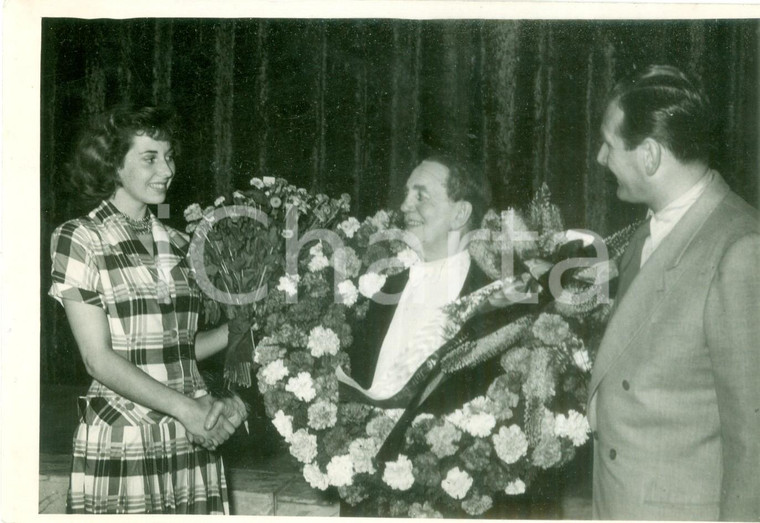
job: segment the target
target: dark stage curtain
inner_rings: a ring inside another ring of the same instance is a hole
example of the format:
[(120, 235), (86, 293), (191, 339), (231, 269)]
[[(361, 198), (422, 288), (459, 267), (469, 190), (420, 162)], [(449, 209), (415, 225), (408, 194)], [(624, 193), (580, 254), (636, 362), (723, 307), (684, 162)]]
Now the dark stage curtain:
[(210, 203), (216, 195), (246, 186), (251, 176), (281, 176), (298, 185), (333, 194), (350, 193), (359, 217), (398, 203), (406, 176), (431, 148), (465, 157), (485, 168), (493, 185), (497, 209), (523, 205), (543, 182), (548, 184), (569, 225), (608, 233), (638, 218), (643, 210), (617, 203), (611, 176), (596, 164), (603, 97), (619, 77), (650, 63), (672, 63), (702, 74), (719, 122), (714, 163), (734, 189), (754, 205), (758, 204), (757, 127), (757, 21), (403, 21), (399, 20), (157, 19), (111, 20), (44, 19), (42, 23), (41, 201), (42, 215), (41, 273), (42, 333), (41, 379), (46, 383), (79, 383), (87, 381), (61, 309), (45, 296), (49, 283), (49, 235), (57, 224), (83, 212), (69, 191), (65, 166), (79, 128), (88, 116), (118, 102), (172, 104), (184, 122), (177, 176), (169, 196), (171, 225), (184, 228), (182, 211), (190, 202)]

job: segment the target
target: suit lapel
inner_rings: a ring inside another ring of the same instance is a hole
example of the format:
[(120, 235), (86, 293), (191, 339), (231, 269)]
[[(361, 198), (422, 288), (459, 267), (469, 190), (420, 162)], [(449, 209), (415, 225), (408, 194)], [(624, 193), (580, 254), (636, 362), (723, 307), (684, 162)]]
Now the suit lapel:
[[(351, 351), (354, 356), (352, 364), (352, 376), (363, 388), (369, 388), (374, 378), (374, 374), (381, 347), (397, 307), (397, 303), (385, 305), (371, 300), (364, 323), (367, 328), (366, 335), (358, 339), (355, 343), (357, 350)], [(409, 271), (407, 270), (389, 277), (382, 289), (383, 294), (401, 294), (409, 278)]]
[(620, 276), (617, 293), (617, 303), (620, 300), (630, 286), (631, 283), (640, 270), (641, 255), (645, 241), (649, 234), (649, 219), (639, 227), (632, 237), (628, 248), (621, 259), (620, 268), (619, 272)]
[[(385, 336), (389, 328), (397, 308), (397, 304), (383, 305), (372, 301), (366, 317), (365, 323), (371, 335), (364, 337), (364, 341), (357, 345), (360, 349), (355, 354), (357, 363), (352, 366), (352, 376), (362, 387), (369, 388), (373, 381), (376, 365)], [(463, 284), (460, 296), (469, 294), (491, 282), (484, 272), (478, 267), (475, 262), (471, 261), (470, 268)], [(409, 270), (403, 272), (388, 278), (382, 290), (386, 294), (402, 293), (409, 279)]]
[(465, 296), (474, 292), (487, 285), (493, 281), (477, 266), (475, 260), (471, 260), (469, 269), (461, 290), (459, 296)]
[[(705, 191), (653, 253), (644, 265), (632, 279), (624, 295), (619, 297), (615, 305), (615, 310), (602, 340), (594, 366), (589, 387), (589, 398), (591, 398), (606, 374), (625, 351), (632, 346), (637, 338), (649, 325), (648, 321), (659, 309), (666, 294), (680, 277), (684, 268), (680, 264), (681, 259), (704, 225), (710, 215), (730, 190), (718, 174)], [(627, 267), (626, 272), (635, 271), (635, 267)], [(634, 263), (635, 254), (628, 263)]]
[[(386, 438), (376, 456), (381, 467), (385, 467), (385, 462), (396, 459), (403, 443), (406, 432), (409, 426), (418, 413), (422, 404), (428, 404), (436, 398), (429, 398), (448, 377), (448, 375), (444, 375), (438, 366), (421, 386), (410, 400), (401, 416), (390, 433)], [(477, 265), (475, 261), (471, 260), (470, 266), (459, 296), (466, 296), (492, 282), (490, 278)]]

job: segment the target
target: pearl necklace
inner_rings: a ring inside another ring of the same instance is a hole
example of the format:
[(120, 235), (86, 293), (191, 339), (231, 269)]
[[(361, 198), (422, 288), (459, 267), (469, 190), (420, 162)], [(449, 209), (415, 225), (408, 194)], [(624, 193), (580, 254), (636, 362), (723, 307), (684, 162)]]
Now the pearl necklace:
[(151, 216), (148, 212), (143, 219), (139, 220), (135, 220), (123, 213), (120, 213), (125, 219), (130, 229), (137, 235), (143, 235), (151, 233)]

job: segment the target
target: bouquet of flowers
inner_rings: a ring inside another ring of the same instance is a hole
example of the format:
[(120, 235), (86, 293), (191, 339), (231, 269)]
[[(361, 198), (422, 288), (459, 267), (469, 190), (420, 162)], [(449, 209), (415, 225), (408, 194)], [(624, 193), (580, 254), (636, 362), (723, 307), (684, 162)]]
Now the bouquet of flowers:
[[(198, 202), (191, 205), (183, 212), (187, 223), (186, 232), (193, 233), (189, 256), (197, 281), (209, 299), (203, 302), (205, 317), (212, 323), (218, 323), (223, 315), (229, 320), (241, 317), (246, 318), (251, 325), (250, 335), (255, 337), (265, 329), (260, 321), (269, 315), (268, 309), (277, 302), (266, 299), (272, 286), (277, 283), (286, 268), (286, 247), (312, 232), (328, 229), (347, 218), (350, 207), (350, 196), (344, 193), (339, 199), (330, 198), (323, 194), (313, 194), (289, 184), (282, 178), (267, 177), (259, 178), (255, 177), (250, 180), (251, 188), (245, 191), (235, 191), (229, 203), (224, 196), (218, 197), (212, 205), (202, 209)], [(229, 382), (251, 387), (252, 355), (231, 350), (227, 355), (225, 377)]]
[[(219, 274), (232, 266), (258, 271), (245, 282), (270, 281), (267, 298), (253, 306), (219, 303), (228, 316), (242, 313), (254, 315), (252, 333), (256, 338), (253, 360), (268, 416), (294, 456), (302, 465), (303, 477), (317, 490), (335, 489), (348, 504), (371, 504), (370, 513), (389, 516), (480, 516), (491, 508), (495, 496), (521, 495), (541, 470), (564, 465), (588, 439), (588, 423), (584, 414), (587, 384), (593, 356), (587, 347), (600, 332), (609, 305), (602, 290), (615, 275), (614, 260), (623, 251), (635, 226), (629, 227), (598, 245), (611, 251), (583, 265), (560, 270), (570, 260), (589, 255), (589, 235), (563, 229), (561, 217), (546, 188), (539, 192), (525, 214), (511, 209), (501, 216), (491, 212), (469, 246), (471, 257), (495, 283), (448, 306), (445, 344), (415, 372), (402, 404), (414, 399), (414, 390), (437, 374), (453, 374), (486, 361), (499, 361), (503, 371), (482, 394), (446, 416), (418, 415), (399, 436), (399, 422), (405, 411), (359, 395), (339, 394), (339, 375), (351, 365), (345, 349), (350, 347), (372, 298), (382, 288), (387, 277), (420, 261), (417, 253), (404, 242), (393, 213), (381, 211), (361, 222), (348, 215), (347, 201), (307, 195), (279, 180), (237, 196), (237, 200), (262, 201), (256, 192), (278, 189), (305, 202), (320, 202), (332, 211), (315, 216), (314, 208), (303, 207), (303, 214), (314, 233), (310, 236), (295, 233), (295, 251), (280, 245), (294, 228), (276, 221), (246, 230), (213, 228), (222, 238), (207, 235), (208, 241), (221, 242), (213, 254), (216, 281), (237, 293), (251, 292), (240, 284), (244, 278)], [(468, 327), (497, 294), (537, 295), (537, 303), (508, 316), (509, 321), (478, 338)], [(228, 234), (252, 251), (228, 254), (222, 247), (231, 241)], [(505, 252), (510, 253), (515, 270), (505, 276), (502, 267)], [(401, 441), (392, 455), (381, 452), (391, 437)], [(234, 261), (240, 256), (254, 256), (255, 262)], [(268, 241), (255, 243), (264, 234)]]

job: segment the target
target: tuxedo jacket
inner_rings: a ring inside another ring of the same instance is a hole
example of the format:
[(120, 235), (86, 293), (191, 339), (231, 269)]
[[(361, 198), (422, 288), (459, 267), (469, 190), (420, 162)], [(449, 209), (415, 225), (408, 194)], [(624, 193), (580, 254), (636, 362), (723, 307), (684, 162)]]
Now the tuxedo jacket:
[[(397, 304), (387, 305), (371, 301), (368, 311), (362, 326), (362, 331), (355, 334), (354, 344), (349, 352), (351, 363), (351, 376), (365, 389), (370, 387), (373, 381), (377, 362), (384, 339), (397, 308)], [(437, 414), (450, 413), (467, 401), (486, 392), (488, 387), (495, 377), (502, 373), (498, 360), (458, 372), (435, 390), (416, 411)], [(464, 296), (478, 290), (493, 281), (472, 260), (459, 296)], [(387, 278), (382, 291), (389, 294), (402, 292), (408, 280), (409, 270)], [(487, 328), (500, 310), (480, 316), (472, 323), (476, 327)]]
[(589, 388), (589, 417), (594, 436), (593, 514), (595, 518), (647, 520), (760, 520), (760, 241), (756, 211), (730, 190), (718, 174), (641, 268), (635, 239), (621, 260), (621, 286), (627, 279), (631, 283), (617, 301), (595, 361)]

